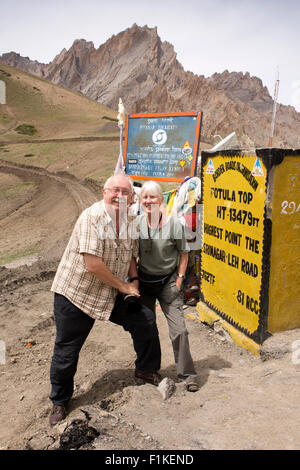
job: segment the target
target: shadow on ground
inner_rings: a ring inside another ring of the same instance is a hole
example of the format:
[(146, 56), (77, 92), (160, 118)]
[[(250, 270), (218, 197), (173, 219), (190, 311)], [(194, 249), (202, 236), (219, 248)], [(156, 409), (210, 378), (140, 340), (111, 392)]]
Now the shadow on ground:
[[(72, 399), (70, 406), (70, 411), (74, 410), (79, 407), (100, 403), (100, 407), (109, 410), (111, 404), (110, 397), (114, 394), (120, 392), (127, 387), (137, 385), (134, 376), (134, 369), (117, 369), (106, 373), (92, 384), (88, 390)], [(219, 370), (227, 368), (231, 368), (231, 363), (218, 356), (210, 356), (200, 361), (195, 361), (195, 366), (198, 376), (198, 382), (201, 389), (206, 383), (210, 374), (210, 370)], [(175, 383), (178, 382), (175, 365), (173, 365), (160, 371), (163, 378), (168, 377), (172, 379)]]

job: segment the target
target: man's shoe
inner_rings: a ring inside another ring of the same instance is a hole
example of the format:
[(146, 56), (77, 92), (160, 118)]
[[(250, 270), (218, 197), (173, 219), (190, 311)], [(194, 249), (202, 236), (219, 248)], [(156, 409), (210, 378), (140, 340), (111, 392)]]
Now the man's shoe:
[(51, 426), (54, 426), (55, 425), (66, 418), (66, 411), (64, 406), (62, 405), (53, 405), (53, 407), (49, 418), (49, 422)]
[(156, 386), (158, 386), (162, 379), (162, 377), (157, 373), (156, 372), (152, 373), (146, 373), (141, 371), (135, 370), (135, 378), (140, 380), (144, 383), (146, 382)]

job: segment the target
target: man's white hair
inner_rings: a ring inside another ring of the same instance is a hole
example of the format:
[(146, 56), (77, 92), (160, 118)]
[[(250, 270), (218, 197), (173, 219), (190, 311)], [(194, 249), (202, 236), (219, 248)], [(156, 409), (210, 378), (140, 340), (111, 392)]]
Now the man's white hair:
[(133, 182), (131, 178), (126, 175), (125, 173), (113, 175), (107, 179), (107, 180), (104, 185), (104, 189), (107, 189), (111, 183), (114, 179), (121, 176), (125, 178), (129, 184), (131, 188), (131, 191), (133, 191)]

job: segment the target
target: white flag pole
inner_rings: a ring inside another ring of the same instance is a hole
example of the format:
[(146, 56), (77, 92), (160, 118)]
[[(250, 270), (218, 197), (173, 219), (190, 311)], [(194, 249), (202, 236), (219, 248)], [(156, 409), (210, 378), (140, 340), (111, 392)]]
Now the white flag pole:
[(115, 168), (114, 174), (125, 173), (124, 157), (123, 152), (123, 129), (125, 125), (126, 119), (126, 112), (121, 98), (119, 98), (118, 115), (117, 114), (118, 121), (118, 125), (120, 129), (120, 149), (119, 158), (117, 164)]

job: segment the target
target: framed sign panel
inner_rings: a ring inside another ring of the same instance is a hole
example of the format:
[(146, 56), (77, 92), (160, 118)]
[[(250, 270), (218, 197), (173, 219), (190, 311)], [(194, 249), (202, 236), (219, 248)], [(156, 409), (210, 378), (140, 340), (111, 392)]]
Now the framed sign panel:
[(187, 176), (195, 176), (197, 168), (197, 162), (200, 139), (202, 117), (202, 113), (181, 113), (146, 114), (135, 114), (127, 116), (126, 124), (124, 152), (124, 163), (126, 168), (126, 172), (131, 178), (145, 180), (149, 179), (170, 182), (182, 182)]

